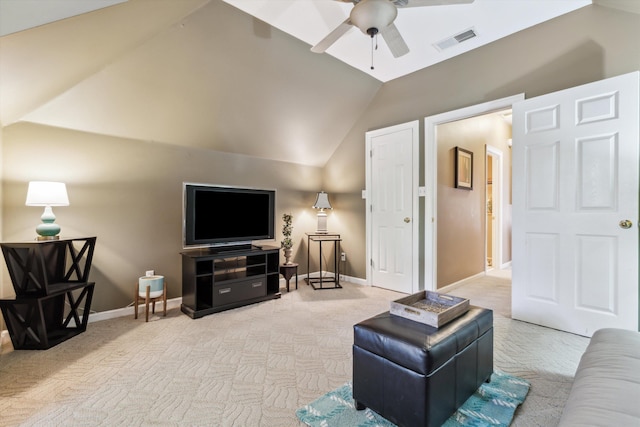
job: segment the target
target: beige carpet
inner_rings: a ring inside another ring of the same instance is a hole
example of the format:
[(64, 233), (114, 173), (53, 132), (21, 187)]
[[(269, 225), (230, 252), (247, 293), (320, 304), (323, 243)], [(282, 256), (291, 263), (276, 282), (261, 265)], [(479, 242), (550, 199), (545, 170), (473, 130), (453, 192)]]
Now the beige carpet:
[[(345, 283), (343, 289), (314, 291), (302, 282), (299, 290), (283, 291), (283, 298), (192, 320), (177, 310), (170, 310), (168, 316), (148, 323), (129, 317), (90, 323), (87, 332), (47, 351), (14, 351), (0, 356), (0, 426), (116, 426), (301, 426), (294, 413), (296, 409), (351, 379), (352, 324), (388, 309), (389, 301), (403, 296), (394, 292)], [(499, 277), (473, 281), (452, 291), (453, 295), (470, 296), (473, 305), (495, 306), (495, 368), (530, 380), (532, 385), (528, 398), (516, 414), (513, 426), (556, 426), (568, 393), (577, 363), (588, 342), (586, 338), (511, 320), (502, 313), (508, 313), (509, 281)]]

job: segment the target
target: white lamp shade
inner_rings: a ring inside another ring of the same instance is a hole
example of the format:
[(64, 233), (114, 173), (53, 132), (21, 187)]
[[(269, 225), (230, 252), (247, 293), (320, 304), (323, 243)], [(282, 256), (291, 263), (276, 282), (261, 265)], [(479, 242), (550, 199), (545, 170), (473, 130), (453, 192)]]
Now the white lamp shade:
[(328, 198), (328, 194), (323, 191), (317, 193), (317, 198), (315, 203), (312, 208), (319, 209), (332, 209), (332, 207), (330, 203)]
[(390, 25), (395, 19), (397, 15), (397, 9), (395, 5), (388, 0), (361, 0), (352, 10), (350, 14), (350, 19), (363, 33), (368, 34), (367, 30), (374, 28), (380, 31)]
[(33, 181), (29, 183), (26, 201), (26, 206), (68, 206), (69, 202), (65, 183), (60, 182)]

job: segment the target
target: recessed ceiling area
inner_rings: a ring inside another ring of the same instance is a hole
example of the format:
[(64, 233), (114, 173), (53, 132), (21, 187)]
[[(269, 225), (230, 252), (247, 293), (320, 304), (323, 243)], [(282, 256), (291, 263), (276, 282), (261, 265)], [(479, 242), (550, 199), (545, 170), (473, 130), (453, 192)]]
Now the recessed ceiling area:
[[(354, 26), (324, 53), (332, 56), (384, 82), (406, 75), (543, 22), (591, 4), (591, 0), (476, 0), (469, 4), (458, 4), (399, 8), (395, 24), (411, 52), (395, 59), (380, 36), (377, 41), (378, 49), (373, 51), (371, 38)], [(349, 17), (353, 3), (336, 0), (222, 0), (313, 46)], [(435, 45), (470, 29), (474, 29), (476, 36), (445, 49), (440, 49)]]
[[(399, 8), (395, 24), (410, 50), (408, 54), (395, 59), (380, 36), (376, 50), (372, 51), (372, 40), (354, 27), (328, 49), (325, 55), (330, 55), (383, 82), (403, 76), (471, 50), (532, 26), (591, 4), (592, 0), (475, 0), (469, 4), (457, 4), (420, 7)], [(354, 4), (346, 0), (213, 0), (223, 1), (313, 46), (349, 17)], [(0, 0), (0, 37), (5, 35), (130, 1), (125, 0)], [(640, 0), (593, 0), (595, 4), (634, 13), (640, 13)], [(475, 36), (461, 42), (451, 42), (453, 38), (472, 30)]]

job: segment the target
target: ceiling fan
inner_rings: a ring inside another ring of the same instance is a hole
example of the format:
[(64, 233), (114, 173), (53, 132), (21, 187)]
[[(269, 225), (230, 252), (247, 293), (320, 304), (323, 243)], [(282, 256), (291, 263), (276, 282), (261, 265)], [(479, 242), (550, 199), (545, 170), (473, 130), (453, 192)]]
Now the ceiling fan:
[(474, 0), (335, 0), (343, 2), (350, 2), (354, 4), (349, 17), (323, 39), (310, 49), (314, 53), (323, 53), (341, 37), (354, 26), (360, 29), (363, 33), (373, 37), (380, 33), (394, 57), (398, 58), (408, 53), (409, 49), (397, 28), (393, 23), (397, 15), (397, 8), (402, 8), (473, 3)]

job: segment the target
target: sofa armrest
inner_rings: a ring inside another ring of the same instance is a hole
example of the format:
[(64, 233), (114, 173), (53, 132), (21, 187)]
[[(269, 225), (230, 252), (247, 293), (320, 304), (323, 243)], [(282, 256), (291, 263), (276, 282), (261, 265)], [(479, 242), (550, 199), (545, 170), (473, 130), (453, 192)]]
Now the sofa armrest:
[(576, 426), (623, 426), (640, 425), (640, 338), (639, 332), (608, 328), (596, 331), (580, 361), (570, 393), (559, 424), (563, 427)]

